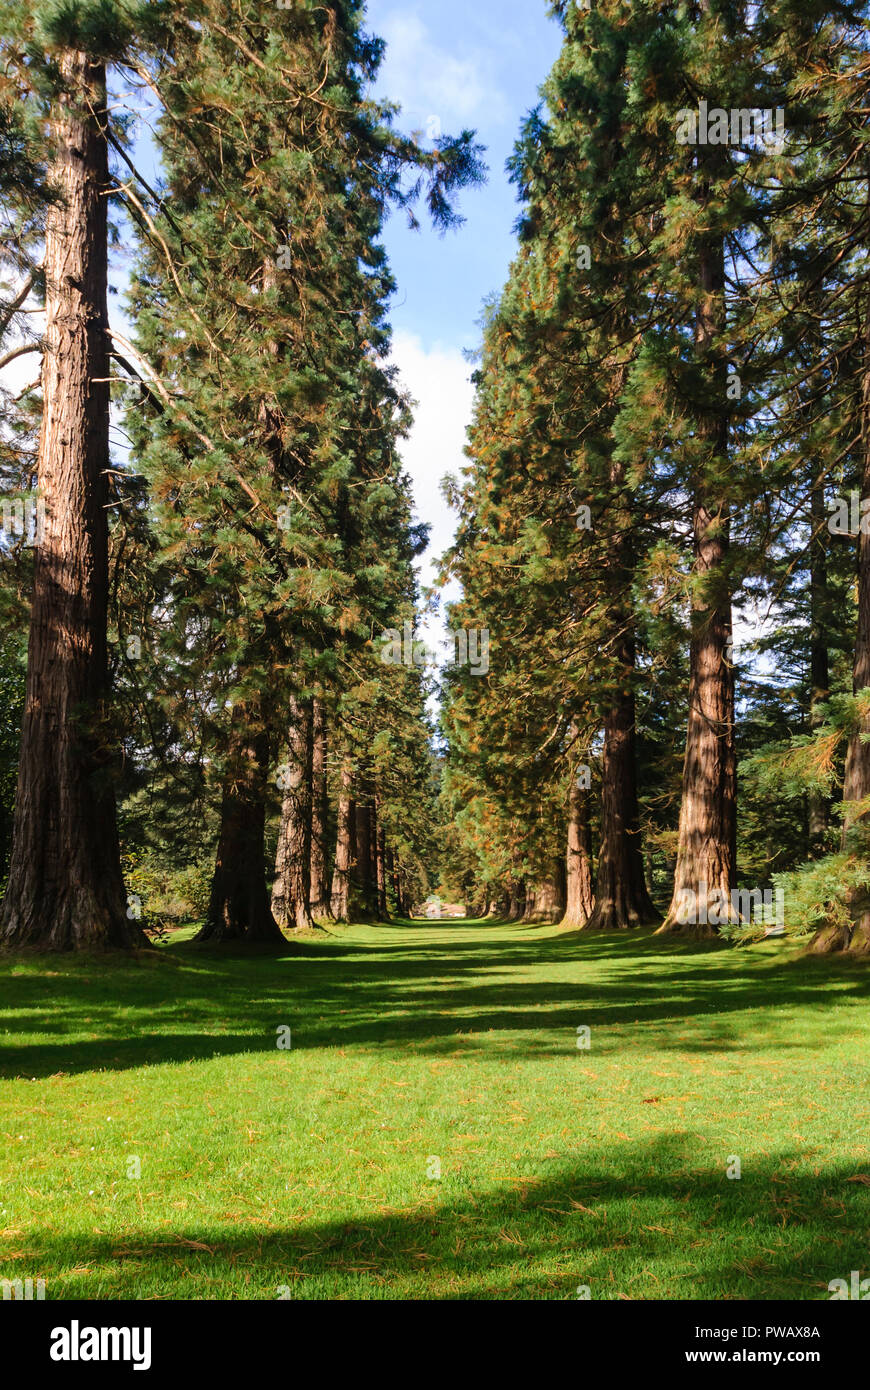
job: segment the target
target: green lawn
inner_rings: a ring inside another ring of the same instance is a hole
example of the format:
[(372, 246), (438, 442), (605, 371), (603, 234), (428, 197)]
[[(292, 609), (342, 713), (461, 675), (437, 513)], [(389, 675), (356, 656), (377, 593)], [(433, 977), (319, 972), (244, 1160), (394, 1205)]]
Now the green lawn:
[[(583, 939), (547, 927), (437, 922), (337, 929), (329, 938), (293, 943), (282, 956), (204, 951), (179, 938), (135, 960), (29, 957), (0, 962), (1, 1278), (45, 1277), (47, 1298), (276, 1298), (283, 1286), (293, 1298), (575, 1298), (581, 1284), (596, 1298), (827, 1299), (829, 1280), (869, 1269), (870, 1150), (868, 1143), (869, 974), (862, 963), (798, 959), (779, 941), (748, 950), (663, 943), (647, 934)], [(293, 1029), (290, 1050), (275, 1046), (281, 1026)], [(591, 1027), (591, 1048), (578, 1049), (576, 1029)], [(733, 1155), (742, 1161), (740, 1180), (725, 1176)]]

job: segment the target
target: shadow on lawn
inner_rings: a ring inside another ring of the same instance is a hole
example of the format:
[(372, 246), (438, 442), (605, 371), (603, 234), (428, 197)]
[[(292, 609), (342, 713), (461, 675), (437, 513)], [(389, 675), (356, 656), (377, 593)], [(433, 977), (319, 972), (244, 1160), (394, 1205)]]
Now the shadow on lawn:
[(791, 1173), (792, 1153), (772, 1155), (735, 1182), (721, 1170), (691, 1168), (698, 1154), (691, 1134), (673, 1133), (605, 1155), (602, 1151), (560, 1156), (551, 1175), (472, 1191), (459, 1172), (436, 1186), (422, 1182), (420, 1200), (415, 1209), (378, 1210), (361, 1220), (300, 1221), (299, 1201), (310, 1203), (312, 1193), (303, 1187), (287, 1196), (287, 1211), (263, 1206), (261, 1227), (225, 1221), (195, 1226), (180, 1223), (163, 1237), (149, 1232), (29, 1233), (15, 1263), (0, 1268), (1, 1277), (46, 1277), (48, 1298), (161, 1297), (160, 1289), (172, 1286), (172, 1297), (276, 1299), (283, 1285), (296, 1297), (472, 1299), (575, 1298), (578, 1284), (589, 1285), (592, 1298), (676, 1298), (827, 1299), (829, 1281), (866, 1268), (867, 1195), (848, 1164), (833, 1165), (820, 1177)]
[[(868, 997), (870, 977), (851, 962), (779, 957), (762, 958), (716, 945), (664, 942), (647, 934), (581, 938), (568, 934), (516, 938), (509, 928), (475, 927), (465, 939), (455, 923), (420, 926), (424, 941), (407, 941), (408, 924), (378, 926), (375, 942), (343, 938), (291, 943), (285, 956), (206, 950), (185, 942), (108, 968), (104, 961), (40, 959), (40, 968), (0, 975), (0, 1008), (10, 1029), (0, 1050), (0, 1075), (33, 1077), (98, 1069), (120, 1069), (274, 1049), (277, 1026), (291, 1024), (294, 1050), (351, 1046), (431, 1053), (483, 1048), (514, 1063), (519, 1055), (563, 1055), (574, 1050), (578, 1023), (596, 1029), (596, 1050), (625, 1049), (625, 1029), (648, 1026), (666, 1031), (649, 1037), (648, 1047), (723, 1051), (753, 1047), (753, 1033), (732, 1015), (775, 1001), (778, 1013), (767, 1018), (770, 1027), (792, 1007), (819, 1009)], [(516, 978), (531, 965), (573, 974), (576, 978)], [(521, 1045), (500, 1046), (499, 1033), (527, 1034)], [(15, 1044), (14, 1033), (39, 1033), (41, 1041)], [(821, 1045), (808, 1036), (802, 1042), (782, 1041), (782, 1048)], [(586, 962), (597, 965), (592, 977), (582, 978)], [(389, 940), (399, 930), (406, 935), (400, 945)]]

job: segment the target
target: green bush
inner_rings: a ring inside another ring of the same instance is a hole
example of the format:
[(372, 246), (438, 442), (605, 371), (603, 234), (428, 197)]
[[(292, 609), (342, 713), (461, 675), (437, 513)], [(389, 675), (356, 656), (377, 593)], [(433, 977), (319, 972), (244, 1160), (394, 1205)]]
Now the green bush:
[[(852, 920), (847, 901), (854, 891), (870, 892), (870, 862), (866, 854), (853, 849), (828, 855), (799, 869), (773, 876), (774, 887), (784, 892), (785, 936), (796, 938), (808, 937), (824, 925), (846, 925)], [(721, 935), (738, 944), (746, 944), (763, 938), (765, 925), (745, 922), (721, 927)]]
[(158, 863), (134, 850), (124, 855), (124, 873), (129, 900), (138, 899), (141, 910), (141, 921), (146, 931), (163, 931), (204, 918), (208, 905), (211, 876), (211, 866), (192, 865), (179, 868)]

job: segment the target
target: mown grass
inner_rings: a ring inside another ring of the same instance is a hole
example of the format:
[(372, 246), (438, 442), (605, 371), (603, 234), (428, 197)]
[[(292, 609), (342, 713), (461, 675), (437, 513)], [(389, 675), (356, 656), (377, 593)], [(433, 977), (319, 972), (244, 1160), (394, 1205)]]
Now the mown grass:
[[(645, 934), (582, 938), (547, 927), (435, 922), (356, 927), (290, 945), (282, 955), (205, 951), (180, 938), (135, 960), (15, 957), (0, 961), (1, 1278), (45, 1277), (47, 1298), (277, 1298), (454, 1299), (574, 1298), (583, 1284), (594, 1298), (828, 1299), (828, 1281), (870, 1268), (867, 1246), (870, 1164), (867, 1135), (868, 972), (860, 963), (799, 959), (781, 942), (746, 950), (668, 943)], [(592, 1028), (589, 1051), (575, 1046), (580, 1025)], [(282, 1025), (293, 1030), (290, 1050), (275, 1046)], [(742, 1162), (740, 1180), (725, 1176), (734, 1155)], [(141, 1178), (126, 1176), (133, 1156), (140, 1160)]]

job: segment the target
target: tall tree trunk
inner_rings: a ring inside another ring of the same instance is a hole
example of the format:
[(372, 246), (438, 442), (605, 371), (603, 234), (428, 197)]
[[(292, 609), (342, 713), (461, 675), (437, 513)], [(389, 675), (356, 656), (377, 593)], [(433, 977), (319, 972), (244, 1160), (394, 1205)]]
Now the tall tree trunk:
[(339, 922), (349, 922), (349, 886), (353, 854), (352, 835), (354, 812), (352, 797), (352, 770), (349, 757), (345, 757), (342, 762), (338, 803), (336, 849), (331, 891), (331, 910), (333, 918)]
[(399, 867), (394, 851), (389, 848), (389, 874), (395, 900), (395, 915), (400, 917), (404, 915), (404, 906), (402, 897), (401, 878)]
[(276, 861), (276, 873), (272, 893), (272, 912), (281, 924), (293, 930), (314, 928), (310, 905), (312, 788), (311, 783), (311, 705), (293, 700), (287, 758), (283, 774), (283, 798)]
[(651, 852), (648, 850), (643, 856), (644, 879), (647, 895), (652, 903), (654, 900), (654, 881)]
[(371, 810), (369, 802), (355, 803), (355, 858), (351, 880), (356, 892), (360, 915), (363, 920), (369, 920), (376, 915), (376, 899), (372, 871), (372, 847), (371, 838), (372, 823)]
[(554, 872), (557, 896), (558, 916), (557, 920), (561, 920), (567, 905), (567, 862), (566, 857), (560, 857), (555, 860)]
[[(847, 751), (843, 792), (844, 814), (842, 849), (854, 848), (865, 859), (870, 816), (866, 809), (858, 809), (870, 796), (870, 711), (860, 721), (850, 738)], [(870, 890), (860, 889), (850, 893), (848, 900), (850, 923), (845, 926), (835, 923), (826, 924), (816, 934), (809, 948), (815, 955), (847, 950), (858, 955), (870, 955)], [(870, 699), (870, 537), (862, 525), (859, 529), (857, 571), (858, 613), (853, 670), (853, 693)], [(859, 517), (870, 511), (870, 311), (865, 333), (861, 410), (861, 444), (863, 460)]]
[[(728, 423), (726, 409), (727, 364), (721, 345), (724, 320), (724, 252), (721, 240), (703, 245), (700, 255), (700, 302), (696, 320), (696, 348), (710, 369), (710, 391), (720, 405), (705, 416), (699, 409), (698, 432), (707, 439), (709, 456), (703, 475), (695, 480), (693, 504), (694, 584), (691, 621), (689, 711), (683, 773), (674, 894), (665, 922), (659, 930), (698, 937), (717, 935), (717, 927), (708, 922), (731, 917), (731, 893), (736, 884), (736, 826), (737, 794), (731, 604), (727, 572), (729, 536), (728, 507), (721, 490), (727, 471)], [(695, 904), (694, 921), (683, 920), (688, 902)]]
[(395, 876), (395, 884), (397, 900), (397, 915), (407, 919), (410, 915), (410, 907), (407, 896), (405, 872), (400, 863), (396, 859)]
[[(589, 930), (627, 929), (651, 921), (655, 914), (644, 880), (639, 828), (636, 762), (636, 721), (634, 687), (635, 645), (631, 590), (636, 566), (632, 534), (632, 515), (623, 501), (626, 491), (625, 464), (611, 456), (608, 481), (611, 522), (604, 576), (614, 637), (604, 716), (601, 794), (601, 836), (594, 904), (585, 926)], [(625, 378), (621, 368), (614, 374), (614, 386)]]
[(284, 938), (270, 909), (265, 870), (265, 813), (269, 760), (269, 737), (258, 710), (239, 701), (232, 710), (228, 753), (223, 785), (219, 839), (206, 920), (196, 939), (211, 942), (241, 940), (253, 942), (283, 942)]
[[(828, 699), (830, 691), (828, 632), (831, 614), (828, 597), (827, 554), (827, 518), (824, 495), (824, 476), (814, 480), (811, 495), (810, 591), (810, 668), (811, 700), (810, 723), (812, 729), (817, 729), (822, 721), (818, 706)], [(814, 858), (823, 855), (830, 816), (830, 799), (820, 790), (811, 790), (808, 797), (808, 836), (810, 853)]]
[[(587, 791), (578, 785), (576, 777), (572, 777), (569, 795), (566, 864), (566, 909), (560, 925), (566, 928), (580, 929), (584, 926), (592, 914), (594, 903), (591, 834)], [(513, 907), (513, 894), (509, 914)]]
[(552, 872), (536, 883), (533, 892), (527, 900), (523, 921), (535, 923), (556, 922), (563, 916), (565, 905), (564, 867), (561, 860), (553, 865)]
[(326, 757), (327, 747), (326, 713), (322, 699), (314, 697), (312, 708), (311, 812), (310, 882), (310, 914), (314, 919), (331, 917), (327, 878), (326, 851), (327, 801)]
[(129, 919), (122, 875), (112, 772), (114, 758), (106, 726), (107, 668), (109, 403), (107, 333), (107, 198), (109, 185), (105, 69), (81, 52), (63, 51), (59, 62), (65, 90), (56, 100), (51, 125), (55, 152), (51, 178), (60, 195), (48, 212), (45, 237), (46, 325), (42, 372), (43, 410), (38, 459), (38, 484), (45, 508), (45, 529), (35, 555), (26, 687), (10, 869), (0, 922), (0, 938), (7, 945), (59, 950), (94, 947), (131, 947), (147, 943), (138, 921)]
[[(396, 892), (397, 882), (397, 877), (395, 865), (395, 857), (392, 849), (389, 845), (385, 845), (385, 882), (388, 896), (391, 891), (395, 899), (395, 907), (397, 915), (399, 898)], [(387, 901), (387, 909), (389, 912), (389, 895)]]
[(527, 900), (530, 890), (524, 879), (519, 879), (514, 883), (508, 917), (509, 921), (518, 921), (524, 918)]
[(384, 921), (388, 919), (386, 864), (386, 834), (383, 826), (379, 824), (377, 829), (376, 850), (377, 898), (379, 920)]
[(405, 883), (404, 872), (401, 866), (397, 864), (396, 875), (397, 915), (407, 919), (410, 915), (409, 905), (407, 899)]
[(653, 920), (656, 911), (649, 898), (644, 877), (638, 822), (635, 697), (632, 684), (634, 669), (634, 642), (627, 633), (620, 645), (621, 673), (605, 715), (601, 775), (601, 839), (593, 909), (585, 925), (586, 930), (610, 930), (636, 927)]
[(378, 917), (378, 830), (379, 826), (376, 802), (373, 797), (369, 805), (369, 847), (370, 857), (369, 876), (371, 911), (373, 917)]

